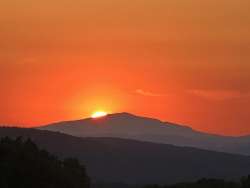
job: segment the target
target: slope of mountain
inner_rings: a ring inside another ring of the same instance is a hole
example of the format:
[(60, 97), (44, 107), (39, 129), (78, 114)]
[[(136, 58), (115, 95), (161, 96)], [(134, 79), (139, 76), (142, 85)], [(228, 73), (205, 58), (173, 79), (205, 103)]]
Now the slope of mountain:
[(250, 157), (233, 154), (229, 154), (186, 147), (179, 147), (165, 144), (161, 144), (114, 138), (80, 138), (54, 132), (31, 129), (11, 128), (0, 128), (0, 137), (6, 136), (13, 137), (21, 136), (30, 138), (41, 147), (61, 157), (75, 157), (84, 163), (87, 168), (87, 172), (92, 179), (100, 181), (111, 182), (123, 182), (133, 184), (161, 183), (165, 184), (178, 182), (195, 180), (203, 177), (218, 178), (236, 178), (250, 173)]
[(129, 139), (133, 139), (141, 141), (147, 141), (151, 142), (160, 143), (172, 144), (178, 146), (187, 146), (223, 152), (234, 153), (241, 154), (250, 155), (250, 137), (231, 137), (215, 135), (199, 132), (185, 126), (182, 126), (166, 122), (162, 122), (156, 119), (141, 117), (126, 113), (120, 113), (118, 114), (111, 114), (103, 118), (95, 119), (90, 118), (81, 120), (73, 121), (61, 122), (48, 125), (39, 128), (39, 129), (59, 132), (75, 136), (82, 137), (112, 137)]

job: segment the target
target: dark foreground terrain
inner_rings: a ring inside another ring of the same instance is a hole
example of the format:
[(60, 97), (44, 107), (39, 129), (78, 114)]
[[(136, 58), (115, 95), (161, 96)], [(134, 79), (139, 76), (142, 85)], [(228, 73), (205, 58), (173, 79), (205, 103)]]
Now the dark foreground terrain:
[(80, 165), (78, 161), (74, 159), (64, 159), (63, 161), (58, 159), (44, 150), (40, 150), (30, 139), (25, 140), (18, 138), (15, 140), (6, 137), (0, 140), (0, 187), (3, 188), (70, 188), (89, 188), (90, 184), (89, 178), (87, 177), (84, 166)]
[(158, 186), (157, 184), (144, 186), (140, 185), (132, 185), (120, 183), (96, 183), (90, 184), (90, 180), (86, 174), (84, 166), (80, 165), (76, 159), (70, 159), (60, 160), (46, 151), (40, 149), (29, 139), (25, 140), (22, 138), (12, 139), (5, 137), (0, 140), (0, 188), (31, 188), (35, 187), (40, 188), (90, 188), (88, 187), (97, 188), (250, 188), (250, 176), (241, 178), (241, 180), (236, 182), (219, 179), (201, 179), (196, 182), (190, 183), (180, 183), (173, 185)]
[(171, 184), (180, 182), (195, 181), (204, 177), (209, 178), (214, 178), (233, 179), (250, 174), (250, 157), (238, 155), (209, 151), (186, 147), (178, 147), (170, 145), (136, 141), (123, 139), (111, 138), (79, 138), (59, 133), (32, 129), (10, 128), (0, 128), (0, 137), (8, 136), (13, 138), (21, 136), (25, 138), (30, 138), (40, 147), (62, 158), (67, 157), (72, 157), (76, 158), (85, 165), (88, 173), (93, 182), (120, 182), (128, 184)]

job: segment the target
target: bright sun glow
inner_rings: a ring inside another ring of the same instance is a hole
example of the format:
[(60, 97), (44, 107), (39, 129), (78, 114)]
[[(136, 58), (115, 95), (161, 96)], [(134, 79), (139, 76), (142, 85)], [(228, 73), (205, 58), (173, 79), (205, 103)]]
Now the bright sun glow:
[(98, 118), (102, 117), (107, 116), (107, 112), (101, 111), (96, 111), (98, 112), (94, 112), (91, 116), (93, 118)]

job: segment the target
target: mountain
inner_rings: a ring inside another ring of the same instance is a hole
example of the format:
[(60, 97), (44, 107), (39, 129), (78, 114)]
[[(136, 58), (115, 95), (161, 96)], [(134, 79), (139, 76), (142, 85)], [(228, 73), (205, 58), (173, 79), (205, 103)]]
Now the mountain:
[(105, 117), (96, 119), (90, 118), (81, 120), (61, 122), (48, 125), (39, 128), (39, 129), (59, 132), (80, 137), (112, 137), (129, 139), (133, 139), (141, 141), (146, 141), (158, 143), (172, 144), (178, 146), (187, 146), (216, 151), (240, 154), (250, 155), (250, 137), (238, 137), (222, 136), (204, 133), (196, 131), (189, 127), (161, 121), (160, 120), (137, 116), (127, 113), (120, 113), (116, 114), (111, 114)]
[(132, 184), (145, 184), (160, 183), (164, 184), (195, 180), (203, 177), (212, 178), (235, 178), (246, 175), (250, 173), (250, 157), (246, 156), (209, 151), (186, 147), (179, 147), (170, 145), (115, 138), (80, 138), (54, 132), (33, 129), (11, 128), (0, 128), (0, 137), (10, 136), (11, 138), (21, 136), (31, 138), (37, 145), (60, 157), (74, 157), (79, 159), (87, 168), (87, 172), (93, 180), (104, 182), (122, 182)]

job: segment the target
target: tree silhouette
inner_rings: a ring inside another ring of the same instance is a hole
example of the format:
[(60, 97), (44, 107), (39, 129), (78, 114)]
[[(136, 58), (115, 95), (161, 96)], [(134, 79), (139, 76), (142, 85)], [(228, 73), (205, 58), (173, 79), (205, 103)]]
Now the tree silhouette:
[(242, 188), (250, 188), (250, 175), (247, 177), (243, 177), (241, 180)]
[(70, 188), (88, 188), (90, 184), (89, 179), (86, 174), (85, 167), (79, 164), (78, 160), (72, 159), (66, 159), (63, 161), (45, 151), (38, 148), (30, 139), (24, 140), (20, 137), (15, 140), (5, 137), (0, 142), (0, 187), (3, 188)]

